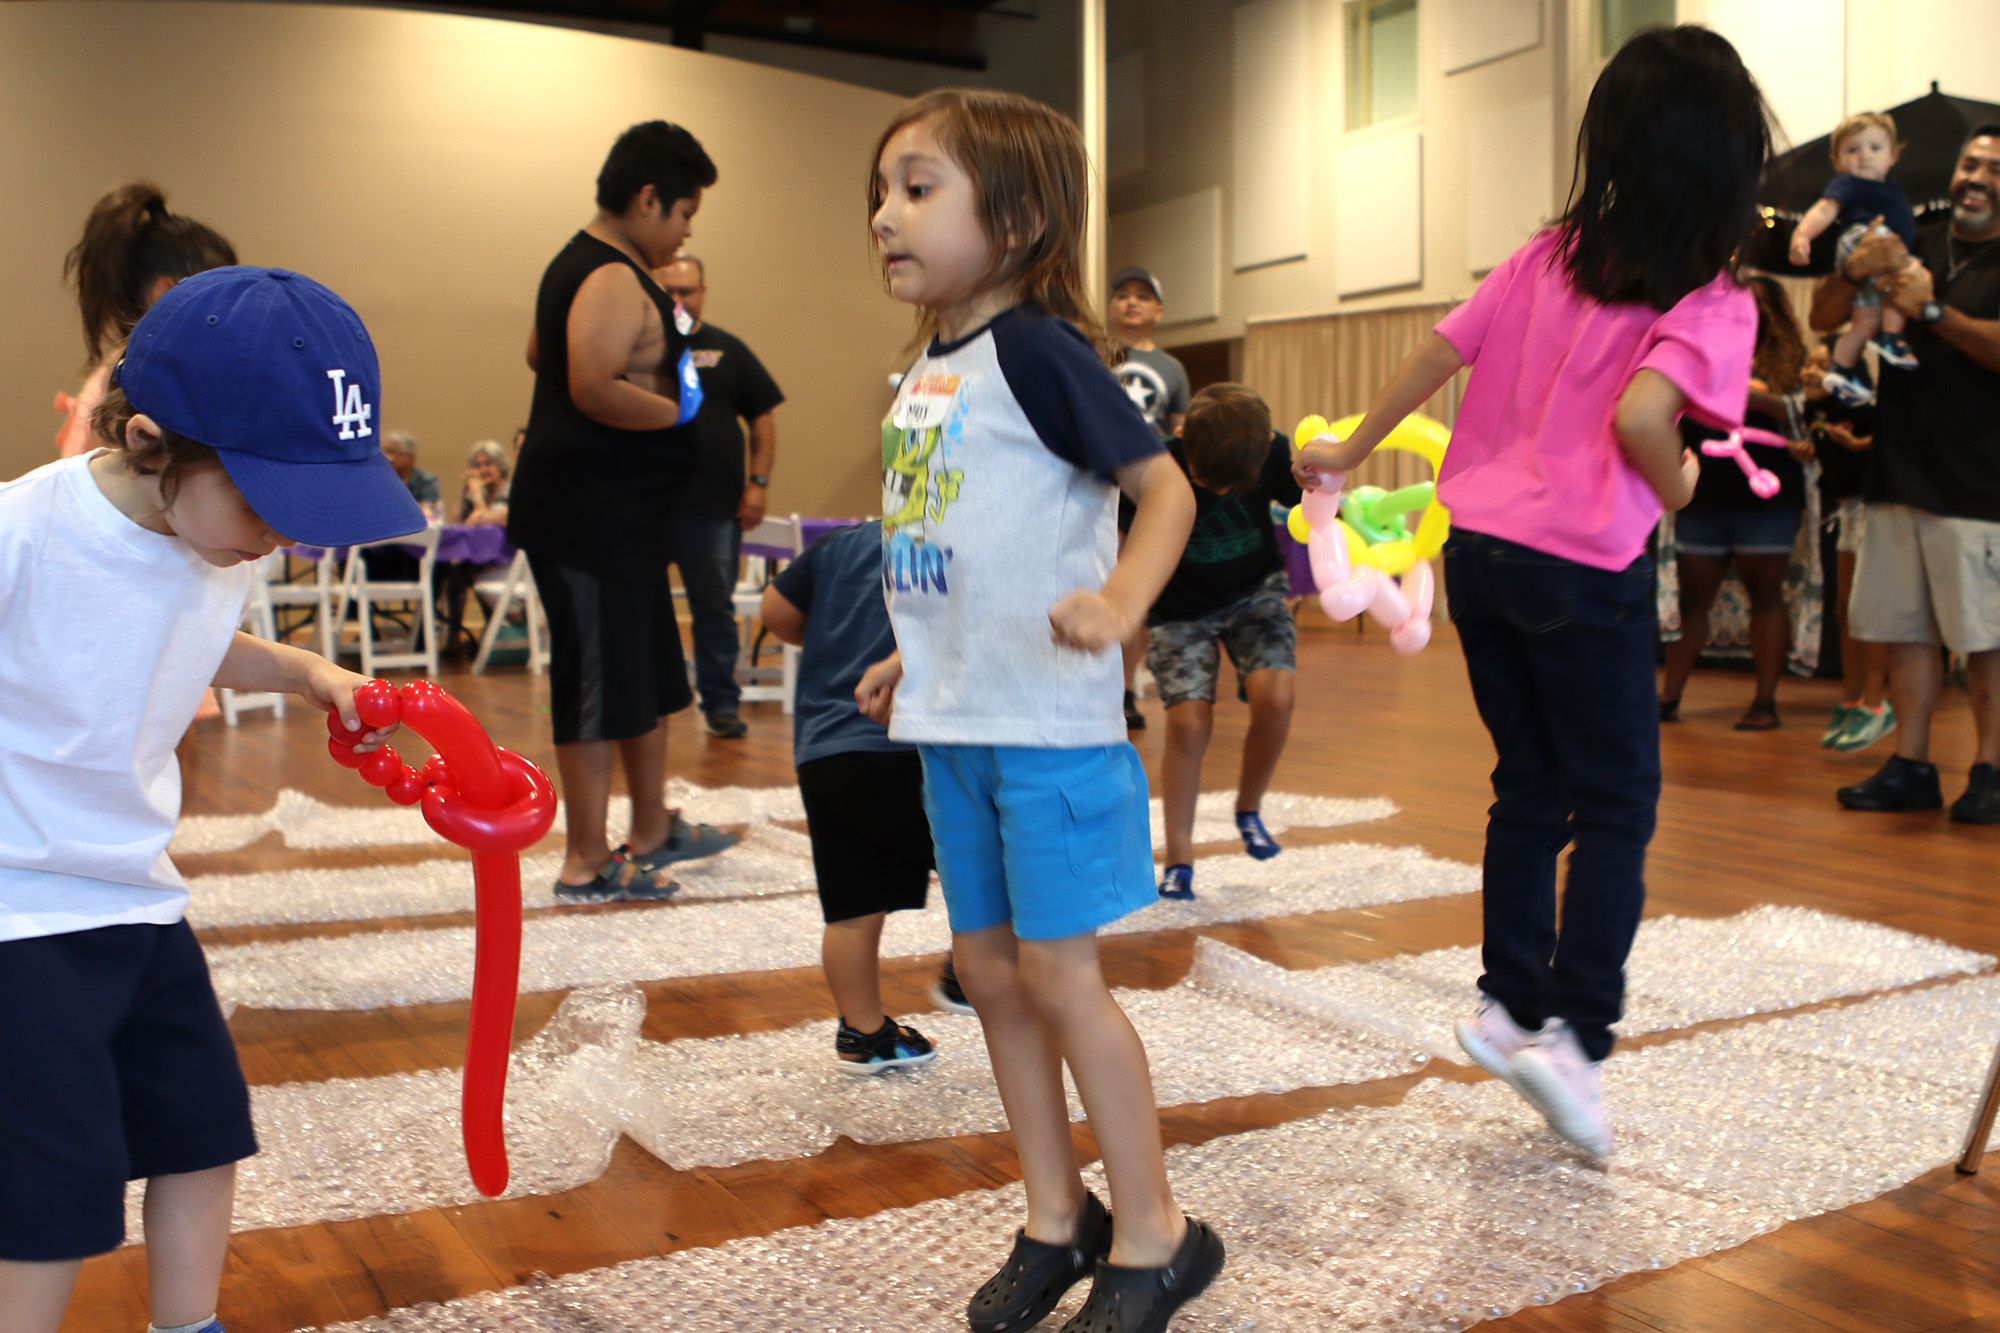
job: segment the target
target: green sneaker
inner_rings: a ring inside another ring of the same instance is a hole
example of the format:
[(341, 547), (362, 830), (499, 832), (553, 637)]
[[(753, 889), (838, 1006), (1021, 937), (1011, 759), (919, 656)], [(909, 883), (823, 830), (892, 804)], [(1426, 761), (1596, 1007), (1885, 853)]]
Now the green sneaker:
[(1821, 748), (1832, 748), (1843, 732), (1860, 720), (1860, 716), (1870, 712), (1865, 706), (1850, 705), (1845, 703), (1837, 703), (1832, 709), (1828, 723), (1820, 739)]
[(1875, 709), (1860, 707), (1852, 710), (1853, 716), (1848, 726), (1832, 740), (1831, 748), (1843, 753), (1859, 751), (1866, 748), (1895, 730), (1897, 723), (1893, 706), (1885, 700)]

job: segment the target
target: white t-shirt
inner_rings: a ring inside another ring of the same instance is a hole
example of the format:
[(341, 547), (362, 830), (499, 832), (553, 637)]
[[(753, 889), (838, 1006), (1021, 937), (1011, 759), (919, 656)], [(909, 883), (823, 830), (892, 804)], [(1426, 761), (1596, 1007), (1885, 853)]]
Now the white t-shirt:
[(231, 643), (254, 579), (254, 565), (211, 567), (179, 539), (148, 531), (121, 513), (98, 488), (84, 455), (49, 464), (0, 486), (0, 941), (132, 923), (170, 924), (181, 919), (187, 899), (185, 883), (165, 852), (180, 810), (181, 782), (175, 751)]

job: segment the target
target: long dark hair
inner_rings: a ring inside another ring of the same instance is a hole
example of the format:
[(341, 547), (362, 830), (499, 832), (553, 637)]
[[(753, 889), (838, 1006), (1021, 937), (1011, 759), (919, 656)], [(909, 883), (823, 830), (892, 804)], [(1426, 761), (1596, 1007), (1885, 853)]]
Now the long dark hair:
[(1688, 25), (1640, 31), (1612, 57), (1592, 91), (1578, 136), (1575, 170), (1558, 251), (1577, 291), (1602, 302), (1644, 302), (1664, 311), (1723, 272), (1734, 273), (1734, 255), (1752, 228), (1758, 179), (1772, 147), (1769, 111), (1757, 84), (1729, 42), (1706, 28)]
[(1752, 363), (1752, 374), (1764, 383), (1771, 392), (1781, 394), (1795, 392), (1800, 388), (1807, 351), (1805, 341), (1792, 306), (1781, 284), (1773, 277), (1759, 274), (1749, 278), (1745, 285), (1751, 290), (1758, 309), (1758, 323)]
[(195, 220), (168, 212), (165, 193), (152, 182), (136, 181), (117, 188), (99, 200), (86, 221), (81, 238), (64, 258), (64, 277), (75, 279), (90, 362), (96, 365), (110, 348), (123, 344), (149, 305), (154, 284), (162, 277), (177, 281), (203, 271), (238, 263), (234, 249), (218, 232)]

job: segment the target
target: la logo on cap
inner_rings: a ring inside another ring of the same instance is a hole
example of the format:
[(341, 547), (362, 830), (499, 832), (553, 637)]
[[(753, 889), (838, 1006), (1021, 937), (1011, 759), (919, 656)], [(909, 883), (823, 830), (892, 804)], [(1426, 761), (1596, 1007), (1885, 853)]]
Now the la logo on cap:
[(333, 386), (335, 402), (332, 423), (340, 428), (338, 438), (344, 440), (368, 437), (372, 432), (368, 424), (373, 408), (363, 401), (361, 384), (345, 385), (346, 370), (342, 369), (329, 369), (326, 373)]

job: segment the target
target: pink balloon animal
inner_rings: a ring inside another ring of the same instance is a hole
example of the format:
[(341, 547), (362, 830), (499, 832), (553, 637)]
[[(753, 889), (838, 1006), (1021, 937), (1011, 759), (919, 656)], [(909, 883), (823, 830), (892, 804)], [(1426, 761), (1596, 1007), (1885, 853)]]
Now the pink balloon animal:
[(1321, 606), (1330, 619), (1345, 622), (1365, 610), (1389, 631), (1391, 646), (1401, 653), (1415, 653), (1427, 645), (1431, 635), (1430, 618), (1435, 594), (1434, 575), (1428, 560), (1415, 560), (1399, 581), (1381, 569), (1349, 559), (1349, 536), (1338, 514), (1346, 474), (1315, 471), (1320, 484), (1304, 493), (1301, 504), (1308, 529), (1308, 555)]
[(1761, 498), (1770, 498), (1778, 493), (1782, 483), (1775, 474), (1757, 464), (1750, 457), (1745, 446), (1750, 443), (1768, 447), (1787, 447), (1789, 442), (1785, 437), (1755, 428), (1743, 427), (1732, 431), (1722, 441), (1707, 441), (1702, 444), (1702, 452), (1708, 456), (1732, 458), (1746, 475), (1751, 491)]

